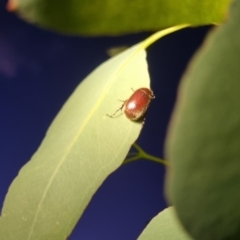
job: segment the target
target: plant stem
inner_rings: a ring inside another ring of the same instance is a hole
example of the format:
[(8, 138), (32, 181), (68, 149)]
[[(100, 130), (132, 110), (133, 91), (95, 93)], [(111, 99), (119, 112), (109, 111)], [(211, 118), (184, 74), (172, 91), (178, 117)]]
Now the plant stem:
[(141, 43), (140, 44), (140, 48), (146, 49), (148, 47), (157, 40), (162, 37), (176, 31), (187, 27), (191, 25), (189, 24), (184, 24), (175, 26), (159, 31), (152, 35)]
[(124, 161), (122, 165), (124, 165), (138, 160), (143, 159), (151, 161), (162, 164), (166, 166), (170, 166), (170, 163), (169, 165), (168, 161), (162, 159), (151, 155), (147, 153), (136, 143), (134, 143), (133, 146), (138, 152), (139, 153), (129, 153), (128, 157), (129, 156), (134, 156), (129, 158), (128, 158)]

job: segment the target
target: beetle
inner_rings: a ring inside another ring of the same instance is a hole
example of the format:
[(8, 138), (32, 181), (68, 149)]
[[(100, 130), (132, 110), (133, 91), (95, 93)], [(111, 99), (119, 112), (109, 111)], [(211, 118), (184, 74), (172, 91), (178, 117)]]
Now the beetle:
[(133, 121), (139, 121), (143, 120), (143, 119), (151, 101), (151, 100), (155, 98), (153, 91), (148, 88), (140, 88), (133, 92), (133, 94), (128, 98), (130, 99), (125, 100), (122, 105), (114, 114), (110, 115), (107, 114), (107, 116), (112, 117), (114, 117), (118, 111), (122, 110), (124, 107), (124, 112), (127, 118)]

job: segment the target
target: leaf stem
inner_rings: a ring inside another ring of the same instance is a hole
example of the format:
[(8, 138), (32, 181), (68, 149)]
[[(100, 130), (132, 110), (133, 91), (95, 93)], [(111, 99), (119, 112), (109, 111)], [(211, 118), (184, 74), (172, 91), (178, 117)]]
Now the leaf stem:
[(166, 166), (170, 166), (170, 163), (169, 165), (168, 161), (162, 159), (151, 155), (147, 153), (136, 143), (134, 143), (133, 146), (138, 152), (136, 153), (129, 153), (128, 156), (132, 156), (134, 157), (126, 158), (122, 165), (124, 165), (141, 159), (145, 159), (151, 161), (162, 164)]
[(148, 38), (142, 42), (140, 44), (140, 48), (145, 49), (148, 47), (157, 40), (162, 37), (176, 31), (190, 26), (190, 24), (184, 24), (175, 26), (159, 31), (152, 35)]

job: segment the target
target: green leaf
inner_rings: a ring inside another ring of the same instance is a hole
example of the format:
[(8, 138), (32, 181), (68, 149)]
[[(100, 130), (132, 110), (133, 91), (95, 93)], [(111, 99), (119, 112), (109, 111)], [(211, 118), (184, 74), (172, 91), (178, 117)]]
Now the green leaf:
[(154, 217), (138, 238), (138, 240), (192, 240), (185, 231), (182, 227), (175, 213), (174, 207), (170, 207), (159, 213), (156, 217)]
[(134, 47), (115, 58), (111, 59), (99, 67), (84, 80), (75, 91), (64, 106), (50, 127), (40, 147), (28, 164), (23, 167), (11, 186), (4, 204), (0, 225), (0, 239), (17, 239), (33, 240), (42, 239), (63, 239), (68, 236), (94, 193), (108, 175), (120, 166), (131, 146), (137, 138), (142, 127), (141, 124), (132, 122), (123, 115), (115, 118), (109, 118), (105, 114), (111, 114), (123, 104), (117, 100), (127, 98), (132, 92), (131, 88), (137, 89), (141, 86), (149, 87), (149, 77), (147, 69), (146, 56), (144, 49), (139, 51), (139, 45)]
[(178, 215), (184, 226), (196, 240), (233, 240), (240, 239), (240, 170), (239, 166), (240, 156), (240, 25), (240, 1), (235, 1), (230, 11), (229, 18), (224, 25), (211, 32), (203, 46), (191, 64), (181, 84), (178, 94), (178, 100), (170, 127), (166, 145), (167, 157), (171, 162), (167, 177), (167, 187), (168, 197), (175, 207)]
[(59, 31), (65, 33), (91, 35), (112, 35), (130, 33), (144, 31), (154, 31), (180, 24), (203, 25), (213, 23), (219, 23), (224, 20), (228, 6), (231, 0), (190, 0), (184, 0), (180, 1), (176, 0), (136, 0), (132, 1), (124, 0), (90, 0), (80, 0), (82, 1), (72, 0), (9, 0), (7, 7), (10, 11), (16, 10), (21, 17), (32, 23), (36, 23), (42, 27)]
[(106, 114), (113, 114), (122, 104), (118, 99), (127, 99), (132, 93), (131, 88), (149, 87), (150, 83), (146, 60), (146, 53), (144, 48), (160, 37), (186, 26), (178, 26), (160, 32), (102, 64), (87, 77), (77, 88), (65, 104), (51, 125), (41, 145), (30, 161), (21, 169), (19, 174), (10, 187), (4, 203), (0, 220), (0, 239), (7, 240), (53, 240), (66, 239), (69, 235), (95, 192), (109, 174), (115, 170), (121, 165), (131, 146), (137, 138), (142, 127), (141, 123), (132, 122), (121, 113), (114, 118), (110, 118)]

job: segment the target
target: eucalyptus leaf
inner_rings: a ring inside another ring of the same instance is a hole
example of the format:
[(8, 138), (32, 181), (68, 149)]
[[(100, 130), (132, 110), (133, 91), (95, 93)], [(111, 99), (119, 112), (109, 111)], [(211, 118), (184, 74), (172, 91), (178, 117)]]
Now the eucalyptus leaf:
[(169, 200), (175, 207), (180, 220), (191, 235), (197, 240), (235, 240), (240, 239), (240, 169), (239, 165), (240, 161), (240, 1), (235, 1), (230, 10), (228, 20), (220, 27), (213, 30), (191, 63), (182, 81), (178, 94), (178, 99), (169, 130), (166, 146), (167, 157), (172, 165), (168, 170), (167, 179), (167, 191)]
[(81, 83), (70, 97), (54, 120), (39, 148), (30, 161), (22, 168), (10, 187), (5, 199), (0, 220), (0, 240), (52, 240), (67, 239), (93, 195), (108, 175), (118, 168), (125, 158), (131, 146), (137, 138), (142, 128), (142, 123), (130, 121), (121, 111), (113, 118), (106, 116), (115, 112), (122, 104), (118, 99), (124, 100), (132, 95), (132, 89), (143, 87), (150, 88), (150, 81), (147, 67), (145, 47), (161, 37), (186, 26), (178, 26), (160, 32), (105, 62), (96, 69)]
[(175, 213), (174, 207), (170, 207), (159, 213), (156, 217), (154, 217), (138, 238), (138, 240), (193, 240), (185, 231), (181, 225)]
[(99, 35), (112, 35), (130, 33), (144, 31), (154, 31), (180, 24), (203, 25), (222, 22), (225, 18), (228, 6), (231, 0), (190, 0), (184, 0), (180, 1), (176, 0), (136, 0), (132, 1), (126, 0), (80, 0), (82, 1), (72, 0), (9, 0), (7, 7), (10, 11), (16, 11), (24, 19), (32, 23), (37, 24), (42, 27), (70, 34)]
[(28, 164), (23, 167), (11, 186), (5, 201), (0, 222), (0, 239), (15, 239), (16, 235), (21, 239), (27, 240), (48, 239), (63, 239), (68, 236), (94, 193), (108, 175), (120, 166), (131, 146), (139, 135), (142, 124), (129, 121), (123, 114), (115, 118), (111, 118), (105, 115), (113, 112), (123, 104), (117, 100), (127, 98), (132, 92), (131, 87), (136, 89), (142, 86), (149, 87), (149, 77), (145, 58), (146, 54), (144, 50), (139, 50), (139, 46), (135, 46), (115, 58), (111, 59), (99, 67), (84, 80), (70, 97), (50, 127), (41, 145)]

